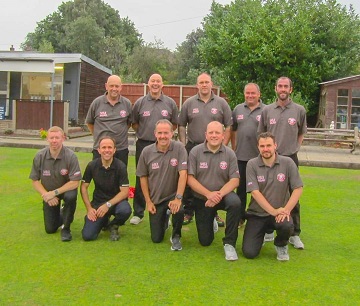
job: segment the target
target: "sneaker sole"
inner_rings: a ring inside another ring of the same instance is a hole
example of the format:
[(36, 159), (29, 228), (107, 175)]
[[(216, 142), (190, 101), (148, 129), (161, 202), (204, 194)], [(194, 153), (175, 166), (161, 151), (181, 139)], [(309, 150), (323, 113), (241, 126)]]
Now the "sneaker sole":
[(303, 245), (302, 247), (295, 246), (293, 243), (289, 242), (294, 248), (300, 250), (304, 250), (304, 249)]

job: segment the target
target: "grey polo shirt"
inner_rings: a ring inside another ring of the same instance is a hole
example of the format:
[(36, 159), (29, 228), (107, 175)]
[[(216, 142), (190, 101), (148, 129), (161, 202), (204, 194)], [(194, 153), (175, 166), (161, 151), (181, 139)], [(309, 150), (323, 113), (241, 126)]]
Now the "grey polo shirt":
[(39, 151), (34, 157), (31, 172), (29, 176), (30, 180), (36, 181), (40, 180), (45, 189), (49, 191), (59, 188), (69, 181), (81, 181), (81, 174), (79, 165), (78, 160), (76, 156), (73, 151), (64, 146), (63, 146), (57, 158), (55, 159), (51, 157), (49, 146)]
[(232, 117), (233, 121), (232, 130), (236, 132), (236, 145), (235, 152), (238, 160), (243, 161), (247, 161), (257, 156), (259, 153), (257, 145), (257, 131), (262, 111), (265, 105), (260, 101), (259, 106), (252, 111), (249, 108), (245, 102), (236, 106), (232, 113)]
[(226, 127), (232, 126), (232, 115), (230, 107), (226, 101), (226, 100), (212, 93), (210, 100), (206, 103), (200, 99), (199, 94), (193, 96), (186, 100), (182, 106), (179, 118), (179, 126), (187, 127), (187, 131), (188, 141), (199, 144), (205, 141), (205, 133), (209, 122), (216, 121), (222, 123)]
[(121, 95), (116, 105), (111, 105), (108, 101), (106, 95), (97, 97), (90, 105), (85, 122), (94, 125), (94, 131), (93, 135), (94, 141), (94, 149), (97, 149), (99, 145), (99, 140), (104, 136), (109, 136), (115, 139), (117, 151), (118, 150), (128, 149), (128, 132), (129, 124), (131, 124), (131, 118), (132, 106), (130, 100), (122, 96)]
[(147, 176), (148, 178), (150, 197), (154, 204), (158, 204), (175, 197), (178, 185), (179, 175), (179, 171), (183, 170), (187, 170), (187, 153), (185, 147), (181, 142), (172, 140), (168, 151), (164, 153), (157, 150), (155, 143), (145, 147), (140, 156), (137, 167), (136, 174), (137, 176), (142, 177)]
[[(302, 180), (301, 180), (297, 166), (290, 157), (282, 156), (277, 154), (275, 162), (273, 166), (269, 167), (264, 164), (260, 155), (257, 157), (248, 161), (246, 174), (247, 182), (247, 192), (251, 192), (258, 189), (271, 205), (275, 208), (284, 207), (290, 197), (289, 188), (290, 186), (292, 190), (303, 186)], [(269, 215), (252, 197), (247, 212), (259, 216), (267, 216)]]
[(277, 152), (281, 155), (290, 156), (298, 152), (300, 148), (298, 141), (298, 136), (306, 133), (307, 129), (306, 116), (306, 111), (304, 107), (290, 100), (290, 103), (284, 107), (279, 106), (276, 102), (265, 106), (262, 112), (258, 128), (258, 133), (270, 131), (274, 136), (277, 144)]
[[(188, 174), (193, 175), (200, 184), (211, 191), (219, 191), (231, 178), (239, 178), (239, 174), (237, 160), (235, 153), (227, 146), (221, 145), (218, 151), (214, 153), (209, 150), (205, 142), (194, 147), (189, 154), (189, 165)], [(195, 192), (194, 191), (194, 196), (198, 198), (205, 199), (205, 197)]]
[(163, 94), (156, 100), (153, 99), (149, 93), (147, 95), (138, 99), (135, 103), (133, 107), (132, 115), (132, 122), (138, 124), (138, 128), (136, 132), (137, 137), (142, 140), (151, 141), (156, 141), (156, 138), (154, 134), (155, 125), (158, 120), (165, 119), (169, 120), (172, 124), (177, 124), (178, 120), (178, 109), (175, 101), (171, 98)]

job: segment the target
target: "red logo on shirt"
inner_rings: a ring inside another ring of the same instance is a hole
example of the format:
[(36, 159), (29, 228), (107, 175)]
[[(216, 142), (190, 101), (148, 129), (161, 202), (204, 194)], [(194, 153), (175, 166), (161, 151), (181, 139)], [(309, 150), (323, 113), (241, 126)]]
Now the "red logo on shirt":
[(264, 182), (265, 182), (265, 177), (263, 176), (257, 176), (257, 180), (259, 183)]
[(107, 112), (105, 111), (100, 111), (99, 117), (107, 117)]
[(220, 168), (223, 170), (227, 169), (227, 165), (228, 167), (227, 162), (223, 161), (221, 162), (220, 163)]
[(242, 114), (237, 116), (237, 120), (243, 120), (244, 119), (244, 115)]
[(192, 112), (194, 114), (199, 113), (199, 109), (198, 108), (194, 108)]
[(277, 176), (277, 180), (280, 182), (284, 182), (286, 177), (285, 174), (281, 173), (280, 172)]
[(61, 175), (67, 175), (68, 174), (68, 170), (66, 169), (61, 169), (60, 172)]
[(218, 109), (214, 108), (212, 108), (211, 111), (212, 114), (217, 114), (218, 113)]
[(152, 168), (153, 170), (158, 169), (160, 168), (158, 163), (152, 163)]
[(122, 118), (126, 117), (127, 113), (125, 110), (121, 110), (123, 111), (120, 111), (120, 117), (124, 117)]
[(276, 124), (276, 119), (274, 118), (272, 119), (270, 119), (270, 125), (272, 125)]
[(207, 162), (200, 162), (199, 168), (202, 169), (207, 169), (208, 167), (208, 166)]
[(167, 117), (169, 115), (167, 110), (162, 110), (161, 113), (163, 117)]
[(170, 161), (170, 165), (175, 167), (176, 166), (178, 165), (178, 160), (176, 158), (172, 158)]
[(293, 126), (294, 125), (296, 124), (296, 119), (294, 118), (289, 118), (288, 121), (289, 125)]
[(144, 111), (143, 113), (143, 117), (147, 117), (150, 116), (150, 111)]
[(261, 118), (261, 115), (257, 115), (256, 118), (257, 121), (259, 122)]

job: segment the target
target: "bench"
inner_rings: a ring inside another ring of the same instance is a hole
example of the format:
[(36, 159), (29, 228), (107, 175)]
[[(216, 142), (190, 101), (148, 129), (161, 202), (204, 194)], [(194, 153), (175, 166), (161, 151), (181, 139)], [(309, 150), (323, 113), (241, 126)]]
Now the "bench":
[(318, 128), (307, 128), (307, 132), (304, 136), (304, 143), (319, 143), (328, 144), (347, 145), (351, 148), (350, 152), (354, 154), (358, 154), (356, 150), (360, 143), (359, 134), (359, 130), (356, 126), (354, 130), (340, 129)]

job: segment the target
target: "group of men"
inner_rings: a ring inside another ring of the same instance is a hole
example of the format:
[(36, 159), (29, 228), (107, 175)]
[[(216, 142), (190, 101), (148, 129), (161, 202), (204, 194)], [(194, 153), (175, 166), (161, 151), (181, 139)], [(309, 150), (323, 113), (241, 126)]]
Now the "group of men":
[[(143, 221), (145, 209), (149, 212), (151, 238), (156, 244), (163, 240), (172, 215), (171, 250), (182, 250), (181, 237), (182, 225), (191, 222), (194, 213), (199, 243), (205, 247), (212, 243), (217, 227), (224, 221), (217, 215), (218, 210), (226, 210), (225, 233), (223, 244), (226, 259), (232, 261), (238, 259), (236, 248), (239, 227), (246, 222), (242, 248), (245, 257), (253, 258), (258, 255), (265, 240), (274, 240), (278, 260), (288, 260), (287, 243), (291, 243), (298, 249), (305, 248), (300, 239), (300, 211), (298, 201), (302, 191), (302, 184), (297, 167), (297, 156), (306, 128), (306, 110), (289, 98), (293, 88), (291, 80), (285, 76), (277, 79), (275, 89), (278, 98), (273, 104), (266, 106), (260, 101), (260, 87), (254, 83), (247, 84), (244, 89), (245, 102), (239, 105), (232, 111), (226, 101), (213, 93), (211, 76), (203, 72), (197, 79), (198, 94), (185, 101), (179, 115), (176, 103), (162, 92), (163, 84), (160, 74), (153, 74), (148, 81), (148, 94), (138, 99), (132, 108), (130, 101), (121, 95), (121, 78), (115, 75), (110, 76), (106, 84), (106, 93), (92, 102), (85, 121), (94, 137), (93, 160), (87, 164), (83, 177), (74, 153), (62, 145), (65, 138), (63, 131), (57, 127), (49, 128), (47, 138), (50, 145), (36, 154), (30, 176), (35, 189), (42, 195), (46, 233), (54, 233), (61, 226), (61, 240), (71, 241), (70, 225), (75, 212), (77, 188), (81, 179), (81, 195), (87, 211), (82, 234), (83, 240), (95, 240), (103, 228), (110, 231), (110, 240), (119, 240), (118, 228), (130, 218), (131, 207), (128, 201), (129, 183), (127, 170), (128, 154), (128, 130), (131, 125), (136, 133), (136, 183), (131, 224), (136, 225)], [(88, 191), (92, 179), (95, 186), (91, 201)], [(179, 141), (173, 140), (174, 132), (178, 127)], [(247, 212), (247, 192), (252, 194)], [(278, 234), (274, 239), (273, 230)], [(232, 149), (228, 146), (230, 138)]]

